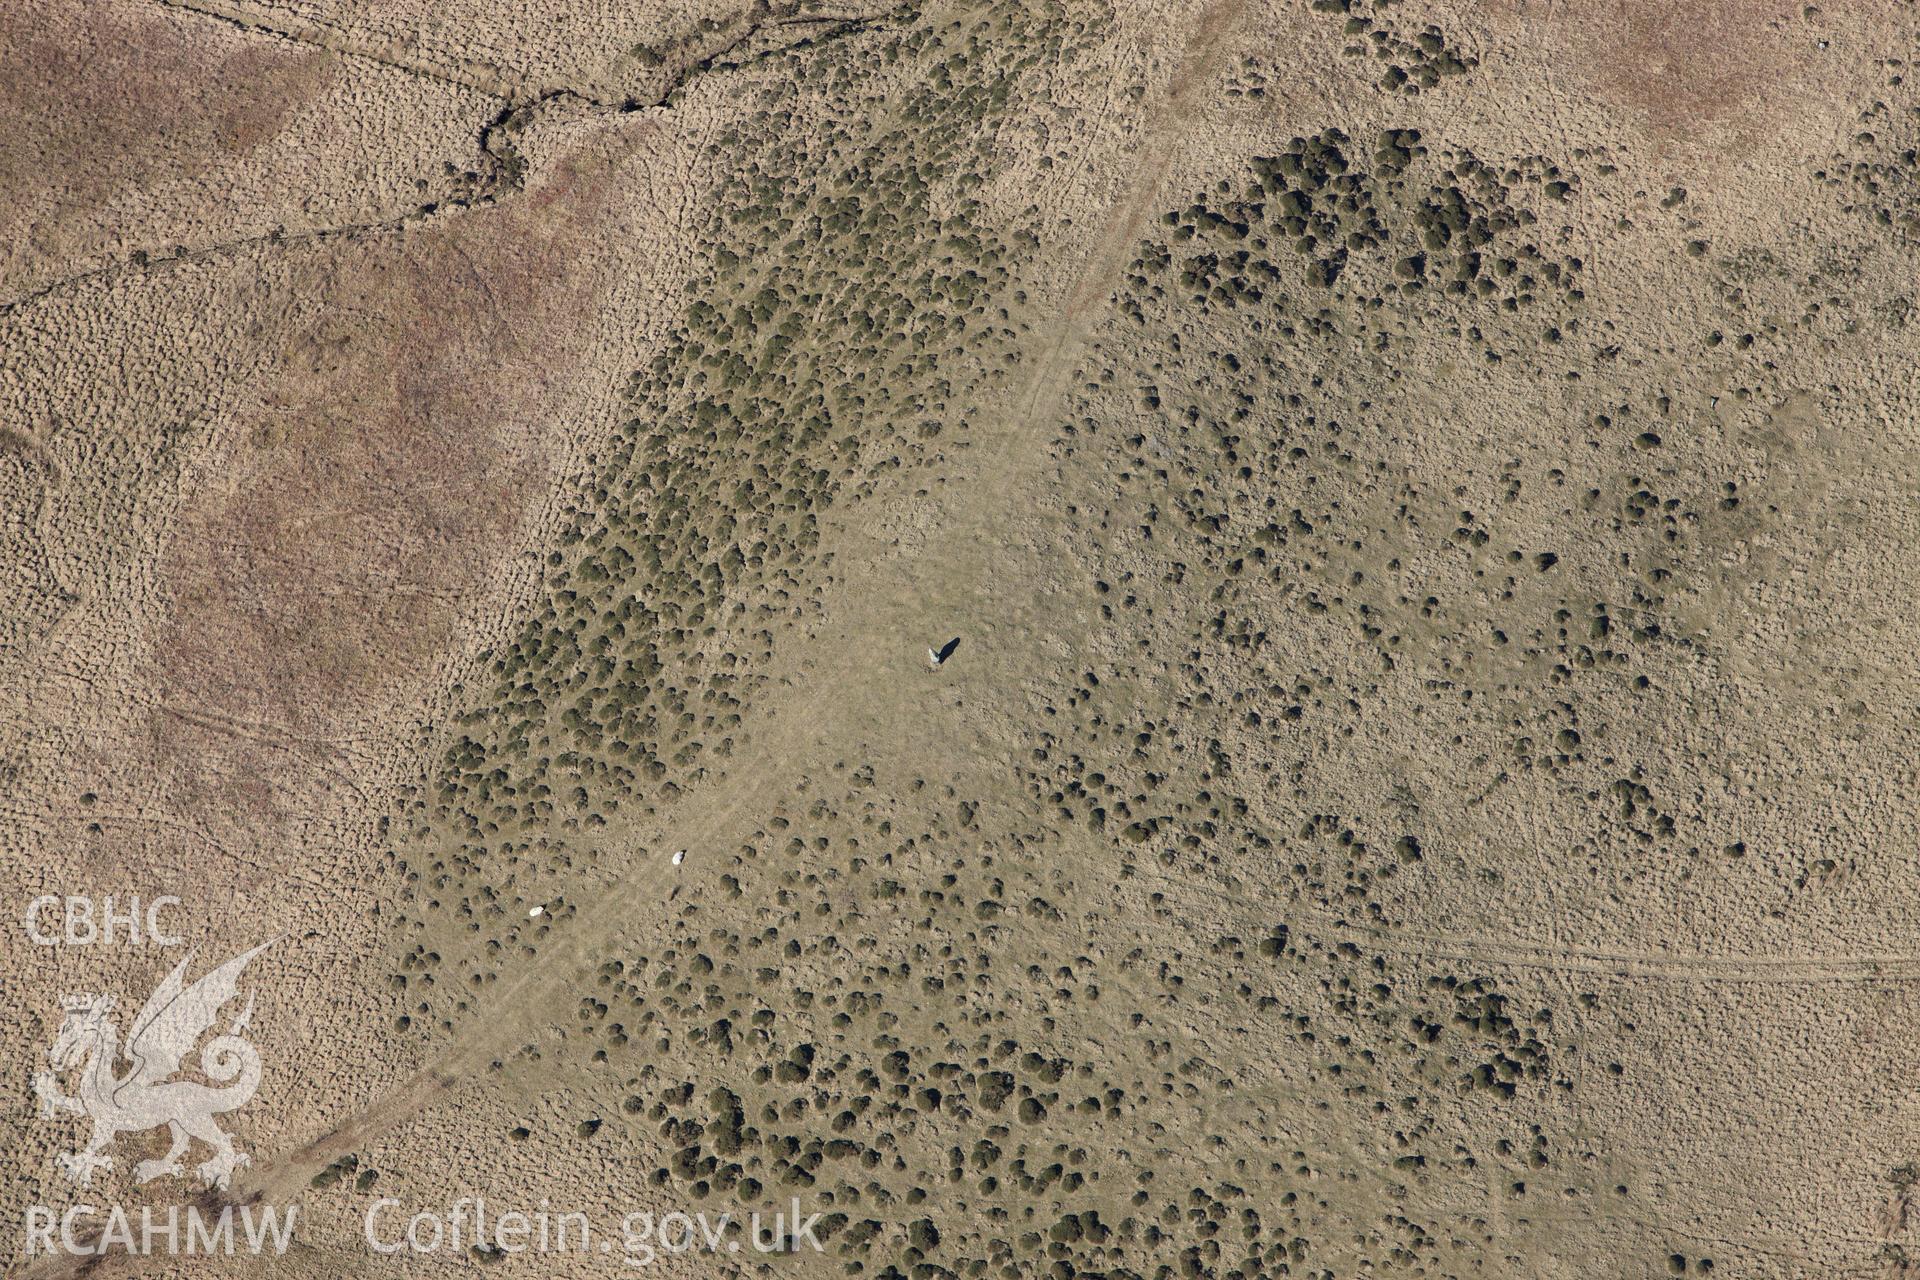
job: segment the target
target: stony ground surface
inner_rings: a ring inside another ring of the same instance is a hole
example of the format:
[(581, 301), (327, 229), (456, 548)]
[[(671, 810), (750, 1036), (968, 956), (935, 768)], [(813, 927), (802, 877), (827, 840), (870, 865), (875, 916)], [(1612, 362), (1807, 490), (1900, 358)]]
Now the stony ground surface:
[[(1312, 0), (386, 3), (338, 0), (47, 0), (0, 20), (0, 849), (8, 1275), (567, 1276), (627, 1271), (619, 1252), (376, 1254), (363, 1238), (370, 1205), (442, 1211), (462, 1197), (588, 1213), (817, 1211), (824, 1250), (698, 1249), (651, 1262), (663, 1274), (943, 1277), (1903, 1277), (1919, 1269), (1920, 834), (1914, 823), (1919, 465), (1913, 312), (1920, 239), (1920, 12), (1907, 2)], [(224, 1187), (133, 1176), (165, 1134), (125, 1134), (84, 1190), (60, 1166), (87, 1124), (36, 1114), (34, 1086), (77, 993), (113, 992), (119, 1032), (191, 946), (190, 976), (272, 938), (246, 973), (260, 1092), (222, 1121), (253, 1160)], [(34, 1206), (168, 1204), (299, 1206), (284, 1257), (30, 1258), (19, 1227)], [(28, 907), (41, 895), (173, 897), (178, 946), (38, 945)]]

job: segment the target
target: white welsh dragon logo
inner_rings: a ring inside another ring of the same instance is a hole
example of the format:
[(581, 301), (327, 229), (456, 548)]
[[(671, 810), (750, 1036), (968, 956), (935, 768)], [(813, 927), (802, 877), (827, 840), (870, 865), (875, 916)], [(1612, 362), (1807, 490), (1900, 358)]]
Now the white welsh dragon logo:
[[(256, 1092), (263, 1072), (256, 1047), (241, 1037), (252, 1013), (252, 996), (227, 1033), (209, 1040), (199, 1057), (202, 1072), (222, 1087), (174, 1079), (184, 1057), (213, 1023), (221, 1007), (236, 996), (240, 972), (269, 942), (235, 957), (187, 986), (184, 978), (194, 953), (190, 951), (151, 995), (131, 1023), (123, 1051), (118, 1029), (110, 1017), (116, 1002), (111, 994), (71, 995), (62, 1000), (67, 1015), (49, 1055), (54, 1071), (35, 1074), (33, 1084), (43, 1118), (65, 1111), (87, 1116), (94, 1123), (91, 1138), (83, 1149), (58, 1156), (71, 1180), (88, 1186), (96, 1168), (111, 1168), (114, 1158), (103, 1153), (119, 1135), (168, 1126), (172, 1144), (162, 1158), (139, 1162), (134, 1171), (137, 1183), (185, 1172), (180, 1159), (194, 1138), (213, 1148), (214, 1155), (196, 1168), (202, 1181), (224, 1189), (234, 1170), (250, 1163), (213, 1118), (243, 1106)], [(60, 1092), (59, 1077), (78, 1068), (80, 1073), (74, 1096)], [(116, 1072), (122, 1055), (132, 1065), (124, 1075)]]

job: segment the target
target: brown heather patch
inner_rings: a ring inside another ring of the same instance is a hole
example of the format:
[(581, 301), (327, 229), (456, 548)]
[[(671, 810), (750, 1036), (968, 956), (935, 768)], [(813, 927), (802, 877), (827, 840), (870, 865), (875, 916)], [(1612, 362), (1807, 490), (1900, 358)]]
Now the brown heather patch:
[(293, 752), (382, 703), (399, 701), (430, 672), (461, 610), (542, 496), (550, 477), (538, 447), (540, 425), (557, 410), (556, 381), (582, 355), (571, 319), (591, 307), (598, 290), (591, 273), (573, 271), (579, 245), (597, 234), (607, 203), (607, 177), (563, 163), (549, 181), (496, 205), (451, 214), (397, 237), (354, 242), (305, 269), (283, 330), (292, 336), (233, 450), (229, 482), (196, 492), (172, 536), (160, 570), (170, 602), (156, 645), (154, 745), (178, 784), (198, 794), (219, 775), (269, 808), (273, 774)]

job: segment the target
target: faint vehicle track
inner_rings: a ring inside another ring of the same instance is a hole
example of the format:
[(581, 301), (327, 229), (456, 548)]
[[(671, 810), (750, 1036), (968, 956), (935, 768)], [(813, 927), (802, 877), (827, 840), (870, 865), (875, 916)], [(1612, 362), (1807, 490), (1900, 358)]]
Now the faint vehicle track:
[(1719, 982), (1732, 984), (1803, 985), (1873, 981), (1920, 982), (1920, 953), (1865, 953), (1840, 951), (1830, 955), (1714, 955), (1661, 950), (1621, 951), (1578, 943), (1533, 942), (1471, 933), (1448, 934), (1364, 924), (1294, 904), (1266, 909), (1255, 917), (1244, 912), (1245, 898), (1220, 888), (1165, 878), (1182, 894), (1214, 899), (1222, 932), (1247, 931), (1282, 922), (1297, 935), (1333, 945), (1348, 944), (1368, 951), (1407, 958), (1460, 962), (1492, 969), (1526, 969), (1681, 982)]
[(1089, 256), (1062, 305), (1055, 336), (1041, 356), (1028, 385), (1020, 418), (1001, 436), (993, 462), (997, 468), (1008, 466), (1010, 454), (1061, 400), (1070, 359), (1091, 331), (1094, 316), (1104, 315), (1103, 303), (1130, 258), (1169, 173), (1181, 133), (1191, 121), (1202, 89), (1217, 75), (1230, 43), (1228, 37), (1243, 13), (1245, 0), (1216, 0), (1207, 7), (1172, 79), (1158, 118), (1151, 123), (1141, 146), (1136, 176), (1103, 220)]

